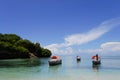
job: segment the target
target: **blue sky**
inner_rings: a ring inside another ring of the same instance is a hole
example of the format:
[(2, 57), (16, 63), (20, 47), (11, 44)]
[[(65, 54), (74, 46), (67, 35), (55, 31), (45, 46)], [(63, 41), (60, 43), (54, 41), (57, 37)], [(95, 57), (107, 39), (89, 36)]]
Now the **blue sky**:
[(16, 34), (22, 37), (22, 38), (31, 40), (33, 42), (40, 42), (43, 47), (50, 49), (53, 53), (59, 54), (63, 54), (84, 53), (107, 53), (112, 52), (116, 53), (120, 51), (120, 35), (119, 37), (120, 27), (120, 0), (0, 0), (0, 33), (11, 33)]

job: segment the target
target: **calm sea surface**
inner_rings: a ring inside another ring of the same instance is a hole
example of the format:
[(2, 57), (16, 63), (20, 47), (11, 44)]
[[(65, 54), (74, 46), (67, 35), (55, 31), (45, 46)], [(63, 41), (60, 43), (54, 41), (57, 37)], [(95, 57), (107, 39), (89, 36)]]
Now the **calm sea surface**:
[(102, 64), (99, 66), (92, 66), (91, 60), (90, 57), (85, 57), (79, 62), (76, 61), (76, 56), (62, 56), (62, 64), (60, 65), (53, 66), (49, 66), (48, 63), (49, 58), (37, 59), (22, 59), (4, 60), (0, 60), (0, 80), (120, 80), (120, 57), (102, 57)]

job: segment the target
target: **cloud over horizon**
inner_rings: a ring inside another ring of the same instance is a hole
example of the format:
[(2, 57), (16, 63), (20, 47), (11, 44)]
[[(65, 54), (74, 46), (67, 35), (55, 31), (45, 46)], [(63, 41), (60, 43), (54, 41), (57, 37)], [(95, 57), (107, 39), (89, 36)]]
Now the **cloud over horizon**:
[(120, 42), (107, 42), (105, 43), (100, 46), (103, 51), (106, 51), (106, 53), (109, 52), (116, 52), (120, 51)]
[[(79, 49), (78, 52), (81, 53), (92, 53), (90, 54), (95, 53), (93, 54), (100, 53), (102, 56), (102, 54), (106, 55), (117, 55), (115, 54), (119, 55), (118, 54), (120, 55), (119, 51), (120, 53), (120, 42), (105, 42), (107, 43), (103, 43), (99, 46), (101, 47), (97, 49), (87, 49), (83, 50)], [(112, 53), (113, 54), (111, 54), (111, 53)]]
[[(101, 37), (103, 35), (109, 31), (113, 28), (120, 26), (120, 18), (116, 18), (114, 19), (108, 20), (101, 23), (98, 27), (94, 28), (89, 31), (88, 32), (75, 34), (69, 35), (68, 36), (64, 38), (64, 42), (62, 43), (52, 44), (45, 46), (45, 48), (49, 49), (53, 52), (51, 53), (65, 53), (70, 52), (68, 53), (72, 53), (75, 51), (70, 47), (72, 46), (85, 44), (92, 41), (97, 39)], [(106, 48), (105, 47), (105, 44), (100, 47), (102, 47)], [(91, 52), (95, 50), (88, 50), (88, 52), (92, 51)], [(98, 50), (100, 49), (96, 50), (96, 51), (100, 51)], [(63, 49), (64, 47), (64, 51)]]

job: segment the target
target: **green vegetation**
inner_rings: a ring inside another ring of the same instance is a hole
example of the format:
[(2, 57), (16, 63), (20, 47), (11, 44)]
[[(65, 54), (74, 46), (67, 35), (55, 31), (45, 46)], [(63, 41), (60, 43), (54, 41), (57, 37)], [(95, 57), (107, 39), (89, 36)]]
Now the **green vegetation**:
[(39, 43), (32, 43), (31, 41), (24, 39), (23, 39), (17, 35), (15, 34), (1, 34), (0, 32), (0, 59), (7, 59), (22, 58), (30, 58), (31, 56), (32, 54), (32, 56), (41, 57), (50, 57), (51, 55), (51, 51), (47, 49), (42, 48)]

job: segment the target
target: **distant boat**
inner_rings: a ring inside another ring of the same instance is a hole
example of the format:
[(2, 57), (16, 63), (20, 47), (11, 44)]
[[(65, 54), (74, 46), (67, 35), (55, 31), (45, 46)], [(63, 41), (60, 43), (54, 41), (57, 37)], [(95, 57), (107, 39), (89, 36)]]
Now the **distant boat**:
[(98, 55), (97, 53), (95, 56), (92, 56), (92, 63), (93, 65), (97, 65), (101, 64), (101, 60), (99, 56)]
[(50, 66), (55, 65), (61, 64), (62, 63), (62, 59), (58, 56), (52, 56), (49, 61), (48, 61)]
[(82, 59), (78, 56), (76, 57), (77, 61), (80, 61)]

